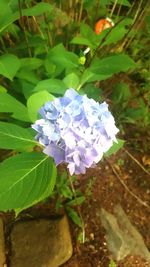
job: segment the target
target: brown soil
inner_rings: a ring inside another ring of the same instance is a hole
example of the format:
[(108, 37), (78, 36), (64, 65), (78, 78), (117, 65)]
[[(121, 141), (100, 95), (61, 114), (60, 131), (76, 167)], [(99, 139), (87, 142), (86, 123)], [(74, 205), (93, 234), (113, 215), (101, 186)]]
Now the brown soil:
[[(79, 231), (76, 227), (72, 225), (72, 234), (74, 237), (74, 254), (68, 263), (63, 265), (63, 267), (71, 267), (75, 266), (80, 267), (108, 267), (110, 262), (111, 256), (107, 249), (107, 244), (105, 238), (105, 232), (101, 225), (100, 218), (100, 211), (102, 207), (108, 211), (113, 213), (113, 206), (119, 203), (122, 206), (132, 223), (137, 228), (144, 238), (146, 245), (150, 250), (150, 231), (149, 227), (150, 215), (150, 209), (143, 206), (127, 192), (116, 176), (112, 172), (110, 165), (105, 162), (97, 167), (97, 169), (89, 170), (86, 176), (81, 178), (82, 187), (86, 190), (90, 178), (95, 177), (95, 182), (93, 186), (91, 197), (87, 197), (86, 201), (82, 206), (82, 213), (85, 223), (86, 241), (83, 245), (76, 241)], [(150, 181), (148, 176), (143, 173), (138, 166), (127, 157), (123, 152), (121, 152), (116, 156), (110, 159), (110, 164), (116, 167), (120, 177), (132, 192), (148, 204), (150, 201)], [(145, 267), (150, 265), (138, 257), (132, 257), (125, 258), (124, 262), (117, 263), (117, 267), (135, 267), (133, 266)], [(124, 159), (124, 166), (119, 167), (117, 163), (118, 159)]]
[[(143, 171), (138, 165), (124, 150), (120, 150), (116, 155), (109, 158), (109, 161), (104, 160), (94, 169), (89, 169), (86, 174), (79, 177), (76, 186), (78, 188), (86, 195), (86, 201), (81, 205), (81, 210), (85, 226), (85, 241), (83, 245), (78, 239), (82, 231), (70, 220), (70, 226), (74, 250), (73, 255), (69, 261), (61, 267), (109, 267), (110, 260), (112, 259), (112, 255), (108, 252), (104, 229), (101, 224), (100, 219), (100, 211), (102, 207), (108, 211), (113, 213), (113, 207), (119, 202), (132, 223), (142, 235), (149, 250), (150, 250), (150, 229), (149, 225), (150, 219), (150, 176)], [(138, 141), (134, 143), (134, 147), (127, 145), (126, 148), (140, 163), (144, 164), (146, 169), (150, 170), (150, 156), (148, 153), (148, 141), (147, 144), (146, 149), (143, 150), (143, 142), (145, 142), (145, 135), (141, 135)], [(150, 264), (138, 256), (131, 255), (121, 262), (117, 262), (115, 266), (122, 267), (150, 267)], [(33, 216), (38, 217), (48, 216), (51, 212), (49, 203), (38, 205), (32, 209), (24, 213), (23, 217)], [(141, 200), (146, 203), (147, 207), (143, 205), (127, 191), (119, 179), (121, 179), (130, 190)], [(12, 216), (7, 215), (7, 221), (8, 225), (7, 230), (11, 228), (12, 222)], [(119, 178), (113, 171), (112, 166), (119, 176)], [(9, 234), (7, 231), (7, 238)]]

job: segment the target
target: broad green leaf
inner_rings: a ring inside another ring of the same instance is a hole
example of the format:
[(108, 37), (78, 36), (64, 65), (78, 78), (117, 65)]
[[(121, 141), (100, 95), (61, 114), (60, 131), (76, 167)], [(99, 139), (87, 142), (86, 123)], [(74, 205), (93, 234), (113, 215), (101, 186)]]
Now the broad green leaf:
[(29, 68), (27, 69), (33, 70), (37, 69), (43, 64), (43, 60), (42, 60), (38, 58), (23, 58), (20, 60), (21, 64), (21, 68)]
[(29, 149), (32, 149), (37, 143), (34, 139), (35, 133), (31, 130), (33, 129), (26, 129), (14, 124), (9, 123), (5, 122), (0, 122), (0, 148), (7, 149), (13, 149), (19, 151), (25, 151)]
[(118, 25), (113, 28), (112, 29), (108, 35), (106, 39), (103, 43), (103, 45), (109, 45), (113, 43), (116, 43), (123, 38), (128, 30), (128, 29), (122, 26)]
[(77, 37), (74, 37), (71, 41), (72, 44), (76, 44), (83, 45), (87, 46), (91, 48), (94, 48), (96, 46), (92, 46), (94, 45), (89, 41), (91, 40), (84, 38), (86, 37), (79, 36), (75, 36)]
[(44, 62), (44, 66), (47, 73), (48, 78), (49, 77), (53, 77), (52, 78), (56, 76), (56, 68), (57, 68), (55, 64), (51, 63), (49, 59), (47, 57)]
[(91, 43), (93, 43), (93, 46), (97, 40), (97, 36), (93, 29), (87, 24), (83, 23), (81, 23), (80, 32), (82, 37), (86, 38), (86, 39), (90, 40)]
[(34, 122), (38, 117), (38, 112), (39, 110), (46, 102), (54, 100), (54, 96), (50, 94), (46, 91), (43, 91), (35, 93), (29, 97), (27, 102), (28, 112), (29, 116), (31, 120), (32, 121)]
[(114, 55), (106, 57), (102, 59), (96, 59), (94, 63), (93, 63), (89, 69), (91, 70), (89, 71), (102, 75), (107, 75), (111, 76), (116, 73), (122, 72), (123, 71), (127, 71), (132, 68), (135, 68), (136, 66), (135, 62), (127, 55), (123, 54), (117, 54), (119, 55)]
[[(44, 13), (45, 12), (51, 12), (52, 10), (52, 6), (48, 3), (40, 2), (42, 3), (38, 3), (34, 6), (26, 9), (22, 9), (22, 16), (38, 16)], [(4, 12), (3, 14), (1, 9), (0, 29), (0, 33), (2, 31), (12, 23), (19, 19), (20, 17), (20, 12), (18, 11), (14, 12), (13, 13), (11, 9), (9, 9), (8, 12)], [(6, 4), (4, 5), (3, 6), (3, 10), (7, 8)]]
[(7, 93), (7, 89), (1, 85), (0, 86), (0, 93)]
[(36, 5), (26, 9), (23, 9), (22, 12), (23, 16), (38, 16), (46, 12), (51, 12), (52, 10), (52, 5), (48, 3), (40, 2), (41, 3), (37, 3)]
[(32, 83), (22, 79), (21, 81), (20, 79), (20, 83), (21, 85), (22, 91), (26, 99), (28, 99), (34, 92), (34, 90), (35, 84)]
[(72, 88), (77, 89), (77, 88), (79, 84), (79, 80), (78, 76), (74, 73), (71, 73), (67, 75), (63, 80), (63, 81), (67, 87), (68, 88)]
[(84, 72), (81, 77), (80, 84), (81, 85), (77, 88), (80, 89), (83, 85), (84, 84), (89, 82), (98, 81), (104, 80), (110, 77), (112, 75), (105, 74), (107, 75), (103, 74), (99, 73), (99, 74), (92, 72), (90, 68), (87, 68)]
[(82, 88), (85, 94), (88, 94), (86, 95), (90, 98), (92, 98), (97, 101), (103, 100), (102, 99), (102, 97), (103, 93), (102, 95), (102, 90), (94, 85), (94, 83), (88, 83), (83, 87), (85, 88)]
[(12, 117), (16, 119), (29, 122), (30, 120), (27, 109), (23, 104), (7, 93), (0, 93), (0, 112), (7, 113), (12, 113), (11, 116)]
[(4, 24), (4, 21), (10, 17), (12, 15), (12, 11), (9, 5), (8, 6), (8, 2), (5, 0), (1, 0), (0, 3), (0, 30), (1, 28)]
[(6, 54), (1, 56), (0, 57), (0, 74), (7, 78), (11, 80), (13, 80), (13, 79), (20, 67), (20, 60), (14, 55), (10, 54)]
[[(126, 6), (131, 7), (131, 5), (129, 1), (127, 0), (117, 0), (117, 4), (119, 4), (123, 6)], [(110, 1), (114, 3), (115, 1), (116, 0), (112, 0)]]
[(29, 70), (26, 66), (26, 68), (21, 68), (16, 75), (16, 77), (20, 79), (20, 80), (24, 80), (30, 82), (28, 83), (37, 84), (39, 82), (39, 78), (35, 71), (30, 69)]
[(54, 94), (58, 94), (63, 95), (65, 92), (67, 88), (67, 87), (64, 82), (64, 81), (57, 79), (45, 79), (47, 80), (43, 80), (39, 82), (36, 86), (34, 90), (37, 91), (41, 91), (45, 90), (49, 92), (50, 93)]
[(49, 61), (50, 62), (54, 64), (59, 67), (62, 67), (62, 70), (66, 68), (73, 68), (78, 67), (79, 63), (79, 59), (77, 55), (76, 54), (72, 52), (68, 52), (64, 47), (62, 44), (60, 44), (56, 46), (49, 51), (47, 58)]
[(49, 194), (51, 193), (54, 187), (56, 176), (56, 168), (51, 158), (46, 156), (42, 153), (30, 152), (32, 153), (22, 153), (7, 159), (0, 165), (0, 174), (1, 172), (0, 181), (0, 210), (5, 211), (15, 209), (23, 209), (32, 205), (38, 202), (41, 198), (44, 194), (48, 186), (49, 188)]
[(112, 156), (111, 155), (116, 153), (116, 152), (122, 148), (125, 142), (124, 140), (118, 139), (116, 140), (119, 142), (116, 143), (114, 142), (112, 147), (103, 155), (106, 157)]

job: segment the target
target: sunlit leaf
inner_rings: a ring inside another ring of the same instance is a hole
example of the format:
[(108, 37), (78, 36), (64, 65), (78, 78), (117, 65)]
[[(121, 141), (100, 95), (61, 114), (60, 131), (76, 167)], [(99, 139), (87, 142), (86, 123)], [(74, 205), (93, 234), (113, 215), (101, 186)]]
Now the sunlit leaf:
[(19, 59), (14, 55), (10, 54), (7, 54), (0, 56), (0, 74), (7, 78), (11, 80), (13, 80), (14, 77), (19, 69), (21, 64)]
[(118, 139), (116, 140), (119, 142), (116, 143), (114, 142), (112, 147), (105, 153), (105, 157), (109, 157), (110, 156), (113, 154), (114, 154), (122, 148), (125, 142), (124, 140)]
[(55, 166), (50, 158), (41, 153), (30, 152), (32, 153), (27, 153), (19, 154), (10, 158), (6, 159), (0, 166), (0, 174), (1, 172), (0, 181), (0, 210), (5, 211), (15, 209), (23, 209), (30, 206), (34, 204), (40, 200), (42, 195), (45, 197), (44, 193), (49, 185), (50, 187), (49, 193), (51, 193), (54, 187), (56, 176), (56, 170)]
[(21, 151), (33, 148), (37, 143), (34, 139), (34, 134), (32, 130), (33, 129), (26, 129), (14, 124), (5, 122), (0, 122), (0, 148), (7, 149), (12, 149)]
[(19, 120), (26, 121), (30, 121), (30, 118), (29, 118), (27, 109), (23, 104), (7, 93), (0, 93), (0, 112), (9, 113), (11, 113), (11, 117), (12, 117)]
[(54, 98), (54, 96), (50, 94), (46, 91), (40, 91), (42, 92), (38, 92), (33, 94), (29, 97), (27, 102), (28, 112), (30, 119), (34, 122), (38, 117), (38, 112), (41, 107), (42, 107), (42, 105), (49, 101), (52, 101)]

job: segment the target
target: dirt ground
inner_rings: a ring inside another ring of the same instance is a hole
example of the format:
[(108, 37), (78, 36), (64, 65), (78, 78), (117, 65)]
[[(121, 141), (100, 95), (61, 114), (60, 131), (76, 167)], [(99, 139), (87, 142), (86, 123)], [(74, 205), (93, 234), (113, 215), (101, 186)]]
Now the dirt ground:
[[(150, 170), (150, 141), (148, 134), (140, 134), (139, 138), (134, 140), (134, 145), (131, 145), (132, 141), (135, 137), (130, 132), (130, 138), (126, 135), (130, 144), (125, 145), (127, 152), (124, 150), (119, 151), (116, 155), (111, 157), (108, 162), (105, 160), (99, 163), (96, 169), (89, 169), (86, 174), (79, 177), (79, 186), (86, 194), (86, 202), (82, 205), (81, 210), (85, 225), (86, 241), (83, 245), (77, 241), (77, 237), (79, 234), (79, 229), (71, 223), (71, 230), (73, 238), (74, 248), (74, 253), (71, 259), (61, 267), (108, 267), (110, 262), (111, 256), (107, 249), (107, 244), (105, 238), (105, 232), (100, 221), (100, 212), (101, 208), (105, 208), (108, 211), (113, 213), (113, 207), (119, 202), (132, 223), (142, 235), (149, 250), (150, 250), (150, 176), (145, 173), (131, 157), (131, 156), (137, 159), (145, 168)], [(150, 263), (145, 262), (144, 260), (137, 256), (129, 255), (124, 261), (116, 263), (116, 266), (121, 267), (150, 267)], [(131, 192), (132, 191), (140, 199), (139, 201), (128, 192), (119, 179), (121, 179)], [(146, 203), (148, 207), (146, 207), (139, 202), (141, 200)], [(91, 195), (86, 192), (91, 191)]]
[[(99, 163), (96, 168), (87, 170), (86, 175), (79, 176), (76, 185), (86, 196), (86, 200), (81, 207), (81, 211), (85, 226), (85, 241), (83, 245), (78, 239), (82, 231), (70, 220), (70, 226), (74, 251), (70, 260), (61, 267), (109, 267), (109, 264), (112, 257), (107, 248), (107, 244), (105, 238), (105, 231), (100, 222), (100, 212), (101, 208), (105, 208), (108, 211), (113, 213), (113, 207), (119, 202), (132, 223), (142, 235), (149, 250), (150, 250), (150, 176), (135, 162), (135, 158), (148, 170), (150, 171), (150, 136), (146, 133), (141, 133), (138, 138), (134, 136), (134, 130), (131, 136), (126, 135), (125, 137), (128, 141), (125, 146), (125, 150), (121, 149), (118, 153), (107, 160), (104, 160)], [(115, 263), (117, 267), (150, 267), (150, 263), (148, 263), (139, 257), (134, 255), (129, 255), (124, 261)], [(49, 203), (44, 204), (40, 204), (30, 210), (26, 211), (23, 216), (28, 216), (42, 217), (50, 213), (51, 213)], [(12, 214), (8, 214), (4, 217), (9, 227), (6, 227), (8, 262), (11, 255), (9, 244), (9, 231), (13, 223), (12, 220)], [(140, 203), (141, 200), (146, 203), (147, 207)], [(137, 196), (139, 200), (134, 197), (131, 192)], [(124, 185), (128, 186), (126, 189)]]

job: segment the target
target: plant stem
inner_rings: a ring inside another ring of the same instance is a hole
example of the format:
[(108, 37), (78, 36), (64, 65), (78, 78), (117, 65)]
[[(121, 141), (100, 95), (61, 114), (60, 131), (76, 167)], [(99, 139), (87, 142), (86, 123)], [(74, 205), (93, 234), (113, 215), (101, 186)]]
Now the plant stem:
[(78, 22), (80, 23), (82, 17), (83, 7), (83, 0), (81, 0), (79, 13)]
[(110, 18), (111, 18), (113, 14), (117, 4), (118, 0), (115, 0), (115, 1), (110, 14)]
[(97, 20), (98, 12), (98, 11), (100, 7), (100, 0), (97, 0), (96, 6), (96, 10), (95, 17)]
[[(77, 208), (79, 216), (81, 221), (82, 227), (82, 234), (83, 232), (82, 237), (83, 237), (82, 240), (83, 244), (85, 241), (85, 229), (83, 217), (81, 211), (80, 206), (77, 204)], [(77, 201), (76, 198), (77, 200), (76, 192), (74, 186), (72, 182), (72, 180), (69, 174), (69, 180), (72, 192), (73, 192), (74, 198), (77, 203)]]
[(121, 0), (121, 2), (118, 9), (117, 16), (118, 18), (119, 16), (121, 11), (123, 0)]
[(29, 44), (27, 34), (26, 32), (24, 20), (22, 14), (21, 0), (18, 0), (18, 6), (20, 17), (20, 21), (22, 29), (23, 29), (25, 40), (26, 43), (29, 56), (30, 57), (32, 57), (31, 50), (29, 46)]
[[(129, 34), (131, 31), (135, 26), (139, 19), (138, 16), (140, 17), (143, 10), (142, 11), (141, 10), (142, 2), (143, 4), (144, 0), (141, 0), (136, 13), (134, 17), (133, 22), (127, 33), (125, 35), (122, 43), (120, 47), (122, 48), (120, 49), (123, 49), (128, 41), (128, 38)], [(145, 10), (148, 6), (147, 4), (145, 7)], [(142, 12), (141, 13), (139, 12), (141, 11)]]

